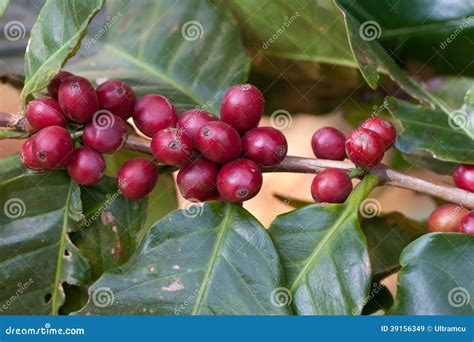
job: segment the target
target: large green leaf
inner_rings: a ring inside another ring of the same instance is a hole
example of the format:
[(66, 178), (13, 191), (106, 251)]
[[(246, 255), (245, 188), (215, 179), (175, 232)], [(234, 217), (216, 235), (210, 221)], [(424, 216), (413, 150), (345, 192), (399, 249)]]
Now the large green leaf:
[(0, 160), (0, 191), (2, 195), (0, 203), (3, 210), (0, 214), (0, 302), (6, 304), (0, 307), (2, 314), (57, 314), (59, 308), (64, 302), (64, 292), (62, 284), (81, 285), (88, 281), (90, 274), (89, 264), (69, 239), (68, 233), (77, 228), (77, 222), (82, 218), (79, 188), (69, 178), (65, 172), (29, 172), (22, 165), (17, 155)]
[(468, 234), (452, 233), (432, 233), (424, 236), (415, 241), (404, 250), (400, 260), (402, 268), (399, 274), (396, 301), (390, 313), (404, 315), (474, 315), (474, 283), (473, 279), (474, 269), (474, 237)]
[(8, 0), (0, 0), (0, 18), (2, 17), (6, 10), (8, 6), (10, 1)]
[(399, 257), (405, 247), (420, 236), (427, 232), (427, 227), (406, 217), (400, 213), (394, 212), (387, 215), (364, 219), (361, 223), (362, 229), (367, 240), (373, 277), (380, 279), (395, 271), (399, 268)]
[(362, 310), (369, 287), (371, 272), (366, 240), (360, 228), (358, 220), (359, 207), (364, 199), (380, 181), (376, 176), (368, 175), (353, 191), (345, 204), (319, 205), (313, 205), (278, 216), (270, 227), (270, 233), (276, 248), (282, 260), (286, 275), (286, 283), (293, 296), (293, 306), (297, 314), (308, 315), (335, 315), (359, 314)]
[(119, 268), (106, 272), (90, 289), (91, 298), (86, 307), (81, 310), (80, 314), (178, 314), (209, 315), (226, 314), (230, 315), (259, 314), (290, 314), (289, 310), (279, 296), (287, 292), (280, 293), (283, 279), (278, 257), (271, 240), (264, 228), (244, 209), (238, 205), (215, 202), (175, 211), (155, 224), (138, 250), (128, 262)]
[(229, 86), (246, 80), (250, 64), (241, 42), (239, 29), (226, 9), (215, 9), (208, 1), (184, 0), (178, 2), (167, 0), (154, 0), (134, 1), (128, 0), (107, 3), (107, 12), (109, 16), (109, 24), (106, 29), (92, 37), (87, 37), (84, 42), (84, 54), (97, 49), (97, 53), (78, 60), (70, 69), (93, 80), (102, 78), (121, 79), (131, 84), (139, 95), (150, 93), (158, 93), (170, 98), (180, 111), (199, 106), (215, 113), (219, 112), (220, 99)]
[(66, 62), (76, 51), (87, 29), (88, 24), (93, 17), (102, 6), (103, 0), (62, 1), (58, 3), (54, 0), (47, 0), (40, 12), (37, 20), (31, 31), (30, 40), (26, 51), (25, 60), (25, 84), (21, 96), (24, 103), (29, 98), (31, 94), (47, 86), (50, 81), (57, 73)]
[(465, 162), (470, 164), (474, 163), (474, 130), (470, 125), (471, 121), (474, 126), (474, 111), (472, 107), (459, 110), (449, 114), (438, 108), (434, 109), (420, 105), (416, 105), (390, 97), (387, 101), (389, 111), (402, 124), (402, 130), (399, 132), (396, 143), (396, 148), (404, 153), (428, 152), (434, 158), (438, 160), (455, 163)]
[(280, 0), (263, 2), (251, 0), (232, 0), (221, 3), (232, 9), (246, 33), (246, 44), (260, 53), (268, 55), (282, 57), (300, 61), (305, 60), (356, 67), (349, 45), (342, 16), (331, 0), (315, 1), (311, 0), (295, 1)]

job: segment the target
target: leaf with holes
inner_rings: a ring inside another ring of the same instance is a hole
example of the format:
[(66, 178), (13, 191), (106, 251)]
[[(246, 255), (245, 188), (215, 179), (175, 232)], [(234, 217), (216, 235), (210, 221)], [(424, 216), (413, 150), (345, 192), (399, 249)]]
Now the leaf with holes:
[(46, 87), (69, 58), (74, 55), (86, 31), (90, 21), (102, 6), (104, 0), (60, 1), (61, 7), (56, 0), (47, 0), (40, 12), (36, 22), (31, 31), (29, 44), (28, 44), (25, 57), (25, 83), (21, 95), (23, 103), (27, 102), (28, 98), (34, 93)]
[(474, 236), (466, 234), (454, 233), (431, 233), (423, 236), (408, 246), (404, 251), (400, 259), (402, 268), (399, 272), (395, 304), (389, 314), (406, 315), (474, 315), (474, 282), (472, 276), (474, 272)]
[(68, 233), (76, 229), (78, 221), (82, 219), (80, 195), (78, 186), (72, 182), (65, 172), (29, 172), (22, 166), (19, 157), (17, 155), (0, 160), (0, 192), (2, 196), (0, 205), (4, 209), (0, 214), (0, 303), (5, 303), (0, 309), (0, 313), (9, 315), (24, 314), (56, 314), (64, 301), (63, 283), (80, 286), (89, 280), (90, 272), (89, 264), (69, 239)]
[(178, 3), (164, 0), (132, 2), (132, 0), (110, 2), (106, 5), (109, 18), (106, 33), (93, 33), (84, 40), (84, 54), (88, 54), (87, 58), (80, 59), (70, 67), (72, 71), (83, 75), (92, 80), (97, 80), (105, 76), (111, 79), (121, 79), (130, 84), (139, 95), (158, 93), (170, 98), (179, 111), (197, 107), (202, 107), (216, 114), (219, 112), (221, 98), (226, 90), (232, 85), (246, 80), (250, 65), (249, 60), (241, 43), (239, 30), (228, 11), (216, 8), (207, 1), (182, 0)]
[(244, 209), (237, 205), (218, 202), (213, 202), (183, 210), (177, 210), (156, 223), (152, 228), (140, 247), (130, 260), (119, 268), (106, 272), (90, 289), (91, 299), (79, 314), (120, 314), (125, 315), (144, 314), (225, 315), (290, 314), (289, 309), (272, 297), (282, 285), (282, 275), (277, 253), (265, 229)]
[(366, 241), (358, 222), (358, 209), (364, 199), (380, 181), (376, 176), (368, 175), (353, 191), (344, 204), (320, 205), (312, 205), (278, 216), (270, 227), (270, 234), (281, 257), (286, 275), (286, 283), (293, 296), (293, 306), (296, 313), (300, 315), (352, 315), (361, 313), (370, 284), (371, 271)]

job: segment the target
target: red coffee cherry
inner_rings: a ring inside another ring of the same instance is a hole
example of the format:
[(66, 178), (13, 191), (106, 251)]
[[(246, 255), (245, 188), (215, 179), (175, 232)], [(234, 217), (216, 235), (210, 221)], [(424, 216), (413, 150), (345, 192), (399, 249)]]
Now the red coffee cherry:
[(272, 166), (280, 163), (286, 156), (288, 147), (286, 139), (282, 132), (272, 127), (257, 127), (246, 132), (242, 139), (242, 152), (245, 158), (247, 158), (262, 166)]
[(30, 137), (30, 138), (26, 140), (24, 144), (22, 146), (20, 152), (20, 157), (23, 164), (28, 168), (34, 170), (41, 170), (41, 166), (36, 157), (33, 153), (32, 149), (32, 145), (33, 137)]
[(101, 154), (86, 146), (84, 146), (77, 149), (73, 152), (72, 156), (67, 165), (67, 170), (70, 177), (76, 182), (82, 185), (93, 185), (102, 179), (104, 175), (106, 166), (105, 161)]
[(193, 152), (193, 143), (191, 138), (185, 134), (182, 130), (174, 128), (169, 128), (160, 131), (155, 134), (151, 142), (151, 151), (155, 158), (161, 163), (168, 165), (180, 166), (190, 160)]
[(313, 152), (317, 158), (323, 159), (336, 160), (343, 160), (346, 158), (345, 143), (346, 139), (343, 133), (336, 129), (332, 127), (323, 127), (318, 130), (313, 134), (311, 142)]
[(224, 165), (218, 174), (217, 179), (217, 186), (219, 193), (224, 200), (229, 202), (238, 203), (248, 200), (257, 195), (262, 185), (262, 174), (257, 164), (250, 160), (246, 159), (240, 159)]
[(29, 102), (27, 108), (26, 113), (26, 117), (28, 121), (33, 128), (38, 131), (46, 127), (53, 126), (57, 126), (66, 127), (67, 123), (66, 118), (62, 115), (60, 106), (55, 100), (48, 98), (39, 98)]
[(91, 123), (87, 124), (83, 132), (83, 140), (84, 144), (101, 153), (111, 154), (121, 149), (126, 141), (128, 136), (128, 131), (127, 126), (123, 119), (118, 116), (114, 115), (109, 112), (101, 111), (97, 111)]
[(446, 204), (435, 209), (431, 214), (428, 219), (428, 228), (430, 232), (455, 232), (459, 231), (460, 224), (463, 217), (468, 211), (464, 208), (460, 206), (452, 204)]
[(111, 113), (120, 117), (124, 120), (127, 120), (132, 115), (136, 101), (136, 97), (132, 88), (124, 82), (119, 80), (110, 80), (100, 85), (96, 90), (99, 103), (99, 108), (110, 111)]
[(456, 186), (467, 191), (474, 192), (474, 165), (460, 164), (455, 169), (453, 173), (453, 180)]
[(242, 133), (257, 126), (263, 114), (265, 102), (262, 94), (258, 88), (250, 84), (241, 84), (232, 87), (223, 97), (220, 114), (221, 119), (233, 127), (240, 133)]
[(213, 121), (202, 126), (198, 133), (196, 141), (199, 151), (208, 159), (214, 162), (222, 164), (229, 162), (236, 159), (240, 156), (242, 144), (240, 136), (234, 128), (224, 122), (218, 121)]
[(175, 127), (178, 119), (175, 107), (171, 103), (166, 97), (155, 94), (150, 94), (142, 97), (136, 102), (134, 110), (133, 119), (138, 129), (145, 135), (152, 138), (158, 131), (171, 127)]
[(129, 160), (123, 164), (118, 173), (117, 182), (117, 187), (123, 195), (125, 197), (131, 199), (139, 199), (148, 195), (153, 189), (156, 184), (158, 177), (158, 170), (153, 162), (145, 158), (135, 158)]
[(95, 112), (96, 113), (98, 109), (98, 101), (96, 93), (91, 83), (85, 78), (78, 76), (72, 76), (63, 80), (59, 88), (58, 99), (63, 114), (70, 119), (79, 123), (85, 123), (91, 121)]
[(460, 232), (469, 234), (474, 235), (474, 211), (471, 211), (465, 215), (462, 219), (460, 223)]
[(346, 172), (339, 169), (327, 169), (316, 175), (312, 183), (311, 190), (312, 197), (317, 201), (331, 203), (343, 203), (351, 193), (353, 187), (351, 181)]
[(387, 120), (378, 117), (370, 118), (363, 122), (360, 127), (373, 131), (379, 135), (385, 147), (385, 151), (389, 149), (394, 143), (396, 138), (396, 132), (395, 128), (391, 122)]
[(72, 140), (68, 132), (63, 127), (55, 126), (51, 126), (43, 129), (31, 137), (31, 152), (36, 160), (35, 165), (44, 170), (51, 170), (65, 166), (66, 166), (73, 152), (73, 145)]
[(201, 157), (179, 170), (177, 177), (177, 185), (180, 192), (183, 197), (189, 200), (205, 201), (213, 197), (216, 193), (216, 186), (219, 169), (218, 165), (202, 157)]
[(53, 79), (50, 83), (47, 88), (50, 97), (57, 101), (58, 97), (58, 92), (60, 85), (64, 79), (65, 79), (71, 76), (75, 76), (71, 73), (63, 70), (60, 70), (59, 72)]
[(364, 128), (360, 128), (351, 132), (348, 137), (345, 144), (346, 152), (350, 160), (357, 165), (364, 167), (370, 167), (379, 164), (384, 155), (384, 146), (382, 141), (378, 134), (373, 131)]
[(182, 129), (193, 141), (194, 146), (197, 147), (196, 140), (197, 135), (202, 126), (209, 122), (218, 120), (212, 114), (199, 109), (193, 109), (182, 113), (178, 120), (177, 124), (177, 128)]

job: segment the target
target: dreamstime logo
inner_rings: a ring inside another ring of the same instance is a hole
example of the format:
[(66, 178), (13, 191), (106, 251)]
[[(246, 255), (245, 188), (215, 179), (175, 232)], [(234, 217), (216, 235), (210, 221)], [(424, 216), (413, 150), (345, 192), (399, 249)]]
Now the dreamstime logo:
[(204, 31), (203, 27), (201, 23), (193, 20), (194, 21), (189, 21), (183, 24), (181, 31), (183, 38), (188, 41), (194, 41), (202, 38), (204, 33)]
[(4, 34), (6, 39), (10, 41), (17, 41), (24, 38), (26, 34), (26, 28), (24, 24), (22, 22), (18, 21), (9, 21), (4, 27)]
[(379, 38), (381, 35), (381, 28), (379, 24), (375, 21), (367, 21), (363, 23), (362, 23), (359, 29), (359, 34), (362, 39), (366, 41), (372, 41)]
[(92, 300), (95, 306), (102, 308), (105, 307), (109, 306), (113, 304), (115, 299), (113, 291), (108, 287), (100, 287), (96, 289), (95, 289), (92, 294)]
[(183, 215), (188, 218), (195, 218), (201, 215), (202, 215), (204, 209), (203, 207), (203, 203), (199, 202), (195, 199), (190, 199), (190, 201), (186, 203), (185, 207), (183, 209)]
[(288, 111), (281, 109), (272, 113), (270, 119), (270, 123), (272, 127), (281, 130), (288, 128), (292, 125), (292, 117), (291, 115)]
[(264, 42), (263, 43), (261, 48), (266, 49), (278, 39), (281, 35), (285, 33), (288, 28), (300, 17), (300, 13), (297, 11), (290, 17), (286, 16), (285, 15), (283, 24), (275, 31), (269, 39)]
[(270, 299), (272, 304), (277, 307), (283, 307), (291, 304), (292, 300), (292, 294), (290, 290), (284, 287), (279, 287), (274, 289), (271, 293)]
[(470, 127), (470, 117), (468, 113), (466, 111), (462, 110), (457, 110), (452, 112), (451, 112), (448, 123), (451, 128), (455, 130), (461, 130)]
[(4, 213), (7, 217), (11, 219), (15, 219), (24, 216), (26, 212), (26, 206), (24, 202), (21, 199), (17, 198), (12, 198), (5, 201), (3, 209), (4, 209)]
[(104, 130), (112, 127), (113, 126), (115, 121), (114, 116), (110, 111), (106, 110), (98, 110), (93, 116), (92, 122), (94, 127), (99, 130)]
[(363, 201), (362, 202), (359, 207), (359, 211), (362, 217), (367, 218), (373, 218), (379, 215), (381, 211), (381, 206), (380, 202), (373, 198), (368, 198)]
[(451, 306), (457, 308), (467, 305), (470, 301), (470, 295), (467, 289), (463, 287), (455, 287), (450, 290), (448, 294), (448, 301)]

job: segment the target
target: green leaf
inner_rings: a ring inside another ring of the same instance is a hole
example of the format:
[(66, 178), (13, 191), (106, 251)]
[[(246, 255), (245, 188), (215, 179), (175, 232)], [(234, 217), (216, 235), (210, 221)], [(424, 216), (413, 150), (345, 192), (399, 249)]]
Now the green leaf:
[(353, 191), (345, 204), (313, 205), (278, 216), (270, 227), (270, 234), (281, 258), (286, 275), (286, 283), (293, 296), (293, 306), (297, 314), (304, 315), (337, 315), (360, 314), (370, 285), (370, 265), (366, 242), (358, 221), (359, 206), (380, 180), (375, 175), (368, 175)]
[(117, 269), (106, 272), (90, 289), (91, 298), (86, 307), (81, 310), (79, 314), (168, 314), (203, 315), (286, 314), (290, 313), (287, 307), (272, 304), (272, 295), (282, 286), (282, 274), (277, 254), (267, 233), (260, 223), (244, 209), (237, 205), (215, 202), (175, 211), (155, 224), (138, 250), (128, 262)]
[(427, 152), (431, 154), (432, 158), (447, 162), (458, 163), (462, 162), (474, 164), (474, 156), (472, 152), (474, 148), (474, 129), (469, 126), (471, 121), (474, 125), (474, 111), (472, 107), (449, 113), (437, 108), (433, 109), (425, 106), (411, 104), (407, 102), (393, 98), (388, 98), (387, 101), (389, 111), (401, 124), (403, 129), (399, 132), (396, 143), (396, 148), (404, 153)]
[(25, 60), (25, 84), (21, 96), (23, 103), (27, 102), (28, 98), (34, 93), (47, 86), (54, 77), (69, 58), (73, 56), (78, 48), (90, 21), (102, 6), (104, 0), (64, 1), (60, 3), (54, 0), (47, 0), (40, 12), (37, 20), (31, 31), (30, 40), (26, 51)]
[(68, 233), (76, 229), (77, 223), (82, 217), (79, 187), (71, 181), (65, 172), (29, 172), (22, 166), (18, 154), (0, 160), (0, 192), (2, 196), (0, 203), (3, 210), (0, 214), (0, 302), (5, 304), (0, 309), (0, 313), (9, 314), (57, 314), (59, 309), (64, 302), (64, 292), (62, 284), (80, 285), (89, 281), (90, 269), (87, 261), (69, 239)]
[(394, 212), (387, 215), (364, 219), (361, 223), (361, 226), (365, 236), (366, 236), (373, 276), (377, 281), (399, 269), (399, 257), (405, 247), (419, 237), (427, 232), (427, 227), (407, 218), (401, 213)]
[(249, 60), (241, 43), (239, 30), (228, 11), (215, 8), (207, 1), (184, 0), (179, 2), (163, 0), (133, 2), (129, 0), (111, 2), (107, 3), (107, 12), (110, 18), (105, 33), (86, 38), (84, 53), (99, 50), (96, 54), (82, 59), (73, 65), (71, 70), (94, 80), (106, 77), (112, 79), (121, 79), (129, 83), (139, 95), (158, 93), (170, 98), (179, 111), (197, 107), (202, 107), (216, 114), (219, 113), (220, 100), (227, 88), (232, 85), (246, 80), (250, 65)]
[(8, 6), (10, 1), (8, 0), (0, 0), (0, 19), (3, 16)]
[(341, 14), (330, 0), (316, 1), (311, 0), (295, 1), (276, 0), (267, 2), (262, 2), (250, 0), (232, 0), (221, 3), (222, 5), (231, 8), (238, 19), (241, 26), (247, 34), (246, 45), (254, 49), (259, 53), (267, 55), (281, 57), (300, 61), (303, 60), (357, 67), (351, 52), (345, 31), (344, 21)]
[(397, 296), (393, 307), (389, 314), (406, 315), (474, 315), (474, 284), (472, 276), (474, 272), (474, 239), (472, 235), (456, 233), (432, 233), (419, 238), (405, 249), (400, 260), (402, 267), (398, 277)]
[(83, 223), (84, 229), (79, 230), (72, 239), (81, 252), (90, 262), (92, 272), (91, 281), (95, 281), (104, 271), (121, 265), (129, 259), (136, 249), (146, 219), (147, 199), (132, 201), (125, 199), (116, 188), (116, 179), (105, 177), (102, 181), (93, 186), (81, 187), (81, 195), (85, 219)]

